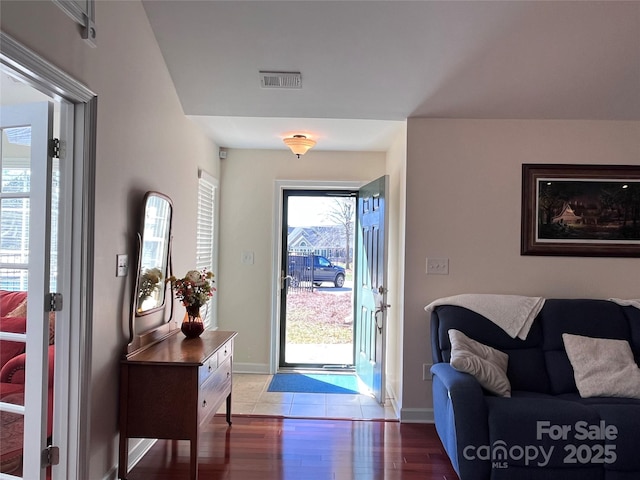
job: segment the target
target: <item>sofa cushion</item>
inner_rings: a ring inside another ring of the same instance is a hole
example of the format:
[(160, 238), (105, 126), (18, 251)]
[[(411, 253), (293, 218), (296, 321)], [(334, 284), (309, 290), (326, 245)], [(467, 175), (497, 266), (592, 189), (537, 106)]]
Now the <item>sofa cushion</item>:
[(21, 317), (26, 318), (27, 316), (27, 298), (25, 297), (15, 308), (6, 314), (6, 317)]
[(569, 394), (563, 394), (555, 396), (555, 398), (572, 401), (586, 405), (635, 405), (640, 406), (640, 400), (620, 397), (595, 397), (583, 398), (577, 393), (571, 393)]
[[(10, 312), (5, 316), (10, 317), (22, 317), (27, 318), (27, 299), (25, 294), (23, 301)], [(48, 341), (49, 345), (53, 345), (55, 342), (55, 312), (49, 312), (48, 316), (49, 318), (49, 322)]]
[[(509, 399), (485, 396), (488, 409), (488, 415), (490, 446), (494, 452), (502, 444), (511, 453), (507, 455), (505, 468), (519, 467), (526, 468), (553, 468), (582, 469), (585, 465), (565, 463), (567, 445), (585, 444), (589, 449), (602, 441), (589, 439), (575, 440), (575, 426), (577, 422), (583, 422), (587, 425), (599, 425), (600, 418), (595, 409), (577, 402), (563, 400), (550, 396), (545, 397), (538, 394), (531, 397), (523, 396), (515, 396)], [(520, 450), (525, 452), (529, 449), (528, 457), (519, 455)]]
[(23, 302), (26, 297), (27, 293), (23, 291), (14, 291), (0, 290), (0, 316), (4, 317), (11, 312)]
[[(17, 356), (25, 351), (25, 343), (5, 340), (0, 340), (0, 369), (12, 358)], [(26, 318), (1, 317), (0, 320), (0, 331), (14, 333), (26, 333)]]
[(632, 350), (627, 340), (618, 340), (586, 337), (580, 335), (562, 334), (563, 339), (567, 353), (574, 371), (574, 376), (579, 393), (583, 397), (620, 397), (640, 399), (640, 369), (635, 362)]
[(612, 439), (605, 439), (604, 444), (613, 446), (616, 453), (616, 461), (605, 464), (605, 468), (609, 470), (635, 471), (637, 476), (640, 471), (640, 456), (638, 453), (638, 432), (640, 432), (640, 404), (619, 405), (596, 405), (592, 406), (606, 426), (612, 426), (616, 428), (617, 432), (616, 438)]
[(548, 299), (537, 320), (542, 328), (544, 353), (547, 373), (550, 381), (550, 392), (554, 394), (572, 393), (577, 391), (571, 364), (565, 350), (561, 334), (566, 333), (591, 337), (629, 340), (631, 335), (629, 323), (622, 307), (610, 301), (602, 300), (568, 299)]
[(457, 306), (445, 305), (436, 307), (431, 316), (433, 355), (434, 363), (450, 361), (451, 346), (448, 334), (448, 329), (455, 329), (463, 332), (469, 337), (503, 352), (509, 356), (507, 374), (512, 390), (536, 391), (545, 393), (549, 391), (549, 383), (542, 346), (542, 331), (538, 322), (534, 322), (525, 340), (511, 338), (506, 332), (485, 317), (465, 308)]
[(508, 355), (474, 340), (457, 330), (451, 329), (449, 333), (451, 345), (451, 358), (450, 363), (452, 367), (459, 371), (473, 375), (484, 388), (491, 392), (501, 396), (509, 397), (511, 389), (506, 373), (508, 361)]

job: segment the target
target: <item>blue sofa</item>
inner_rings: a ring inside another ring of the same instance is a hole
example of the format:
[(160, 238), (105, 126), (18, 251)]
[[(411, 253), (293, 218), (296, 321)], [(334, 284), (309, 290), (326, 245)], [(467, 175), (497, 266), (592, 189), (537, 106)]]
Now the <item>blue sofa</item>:
[[(574, 379), (573, 368), (563, 345), (562, 332), (585, 336), (627, 340), (630, 345), (637, 364), (640, 359), (640, 309), (629, 306), (624, 307), (610, 301), (585, 299), (547, 299), (525, 339), (512, 338), (487, 318), (460, 306), (444, 305), (436, 307), (431, 313), (432, 384), (435, 426), (447, 453), (461, 480), (640, 480), (640, 400), (615, 397), (581, 398)], [(498, 397), (484, 390), (472, 375), (455, 370), (449, 363), (451, 346), (448, 334), (449, 329), (459, 330), (470, 338), (509, 354), (507, 376), (511, 384), (511, 397)]]

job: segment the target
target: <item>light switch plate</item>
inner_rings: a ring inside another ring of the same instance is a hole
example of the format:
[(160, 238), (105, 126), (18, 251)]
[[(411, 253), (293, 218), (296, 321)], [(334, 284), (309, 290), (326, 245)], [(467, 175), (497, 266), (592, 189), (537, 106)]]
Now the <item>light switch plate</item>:
[(427, 275), (448, 275), (449, 271), (449, 258), (427, 258), (426, 265), (426, 271)]
[(119, 277), (123, 277), (128, 275), (128, 255), (124, 254), (118, 254), (117, 257), (117, 267), (116, 276)]

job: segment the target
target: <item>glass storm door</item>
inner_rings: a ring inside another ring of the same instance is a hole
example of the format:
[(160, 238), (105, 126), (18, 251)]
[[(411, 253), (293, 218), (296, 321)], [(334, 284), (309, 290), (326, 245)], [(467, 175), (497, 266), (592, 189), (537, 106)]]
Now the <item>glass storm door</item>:
[(283, 191), (282, 219), (283, 225), (281, 234), (282, 248), (280, 303), (280, 331), (279, 368), (333, 369), (353, 370), (353, 311), (351, 271), (354, 233), (355, 207), (355, 193), (350, 190), (292, 190)]
[[(52, 136), (53, 105), (47, 102), (5, 106), (0, 108), (0, 129), (2, 136), (0, 156), (0, 287), (3, 295), (19, 291), (26, 292), (26, 312), (23, 312), (26, 324), (0, 333), (2, 343), (11, 342), (26, 354), (25, 380), (21, 391), (19, 387), (13, 386), (16, 390), (2, 395), (0, 399), (0, 415), (14, 426), (16, 447), (22, 450), (22, 467), (9, 474), (0, 473), (2, 479), (19, 479), (40, 480), (45, 478), (47, 469), (42, 459), (47, 445), (49, 400), (48, 379), (49, 308), (45, 306), (49, 291), (50, 276), (52, 160), (49, 156), (49, 140)], [(0, 314), (4, 323), (7, 311)], [(23, 437), (20, 442), (19, 433), (22, 429)]]

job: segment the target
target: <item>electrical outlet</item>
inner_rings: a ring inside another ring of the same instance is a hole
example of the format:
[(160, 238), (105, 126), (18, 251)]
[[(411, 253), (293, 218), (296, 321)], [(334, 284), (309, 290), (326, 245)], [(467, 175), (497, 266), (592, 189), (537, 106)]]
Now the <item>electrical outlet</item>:
[(118, 254), (117, 257), (117, 267), (116, 276), (119, 277), (123, 277), (128, 275), (128, 255), (124, 254)]
[(432, 364), (428, 364), (427, 363), (423, 364), (423, 380), (431, 380), (432, 378), (430, 370)]
[(426, 263), (426, 271), (427, 275), (448, 275), (449, 271), (449, 258), (427, 258)]
[(252, 251), (243, 251), (241, 255), (241, 263), (244, 264), (254, 264), (254, 252)]

